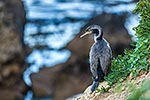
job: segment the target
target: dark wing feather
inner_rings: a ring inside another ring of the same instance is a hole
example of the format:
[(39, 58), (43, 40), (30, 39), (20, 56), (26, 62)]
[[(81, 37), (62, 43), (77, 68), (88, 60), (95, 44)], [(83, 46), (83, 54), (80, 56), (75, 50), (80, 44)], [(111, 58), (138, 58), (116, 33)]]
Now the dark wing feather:
[(100, 58), (98, 58), (97, 73), (98, 75), (98, 81), (101, 81), (103, 79), (104, 75), (104, 73), (101, 66)]
[(105, 52), (104, 50), (102, 54), (104, 55), (101, 55), (100, 63), (102, 67), (102, 69), (105, 75), (107, 75), (107, 73), (108, 73), (110, 68), (112, 55), (112, 51), (111, 51), (110, 47), (106, 47), (108, 48), (105, 48)]

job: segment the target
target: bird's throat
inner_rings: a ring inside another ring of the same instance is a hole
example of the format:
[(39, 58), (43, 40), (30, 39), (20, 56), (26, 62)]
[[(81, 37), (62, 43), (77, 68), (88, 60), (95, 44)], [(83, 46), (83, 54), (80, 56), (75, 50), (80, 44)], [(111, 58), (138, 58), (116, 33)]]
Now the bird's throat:
[(102, 35), (98, 35), (94, 34), (94, 41), (96, 42), (102, 40)]

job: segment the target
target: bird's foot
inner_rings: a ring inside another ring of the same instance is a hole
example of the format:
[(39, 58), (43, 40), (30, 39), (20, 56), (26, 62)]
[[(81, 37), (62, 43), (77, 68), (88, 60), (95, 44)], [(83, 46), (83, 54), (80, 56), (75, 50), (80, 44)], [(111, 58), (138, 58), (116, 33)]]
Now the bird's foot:
[(99, 83), (98, 81), (93, 81), (93, 83), (91, 87), (91, 90), (92, 92), (95, 91), (96, 88), (98, 87)]

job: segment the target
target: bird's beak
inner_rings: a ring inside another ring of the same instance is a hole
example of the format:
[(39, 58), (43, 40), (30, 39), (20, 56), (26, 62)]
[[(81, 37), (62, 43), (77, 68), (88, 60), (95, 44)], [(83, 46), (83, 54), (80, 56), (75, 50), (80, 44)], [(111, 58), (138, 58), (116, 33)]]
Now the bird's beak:
[(87, 35), (92, 33), (92, 31), (88, 31), (86, 32), (82, 35), (79, 37), (81, 38)]

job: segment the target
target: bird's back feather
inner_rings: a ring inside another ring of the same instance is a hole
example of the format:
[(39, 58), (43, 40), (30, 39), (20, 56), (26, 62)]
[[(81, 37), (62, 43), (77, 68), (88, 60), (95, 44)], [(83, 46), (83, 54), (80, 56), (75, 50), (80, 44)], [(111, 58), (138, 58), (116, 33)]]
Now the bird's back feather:
[[(96, 73), (99, 74), (102, 72), (100, 71), (99, 73), (99, 68), (100, 66), (105, 76), (107, 74), (110, 68), (109, 69), (111, 62), (111, 55), (112, 57), (111, 48), (109, 46), (108, 42), (104, 39), (103, 39), (99, 41), (98, 41), (92, 45), (94, 46), (91, 47), (90, 56), (90, 63), (91, 71), (94, 77), (96, 74)], [(95, 70), (92, 70), (93, 69)]]

